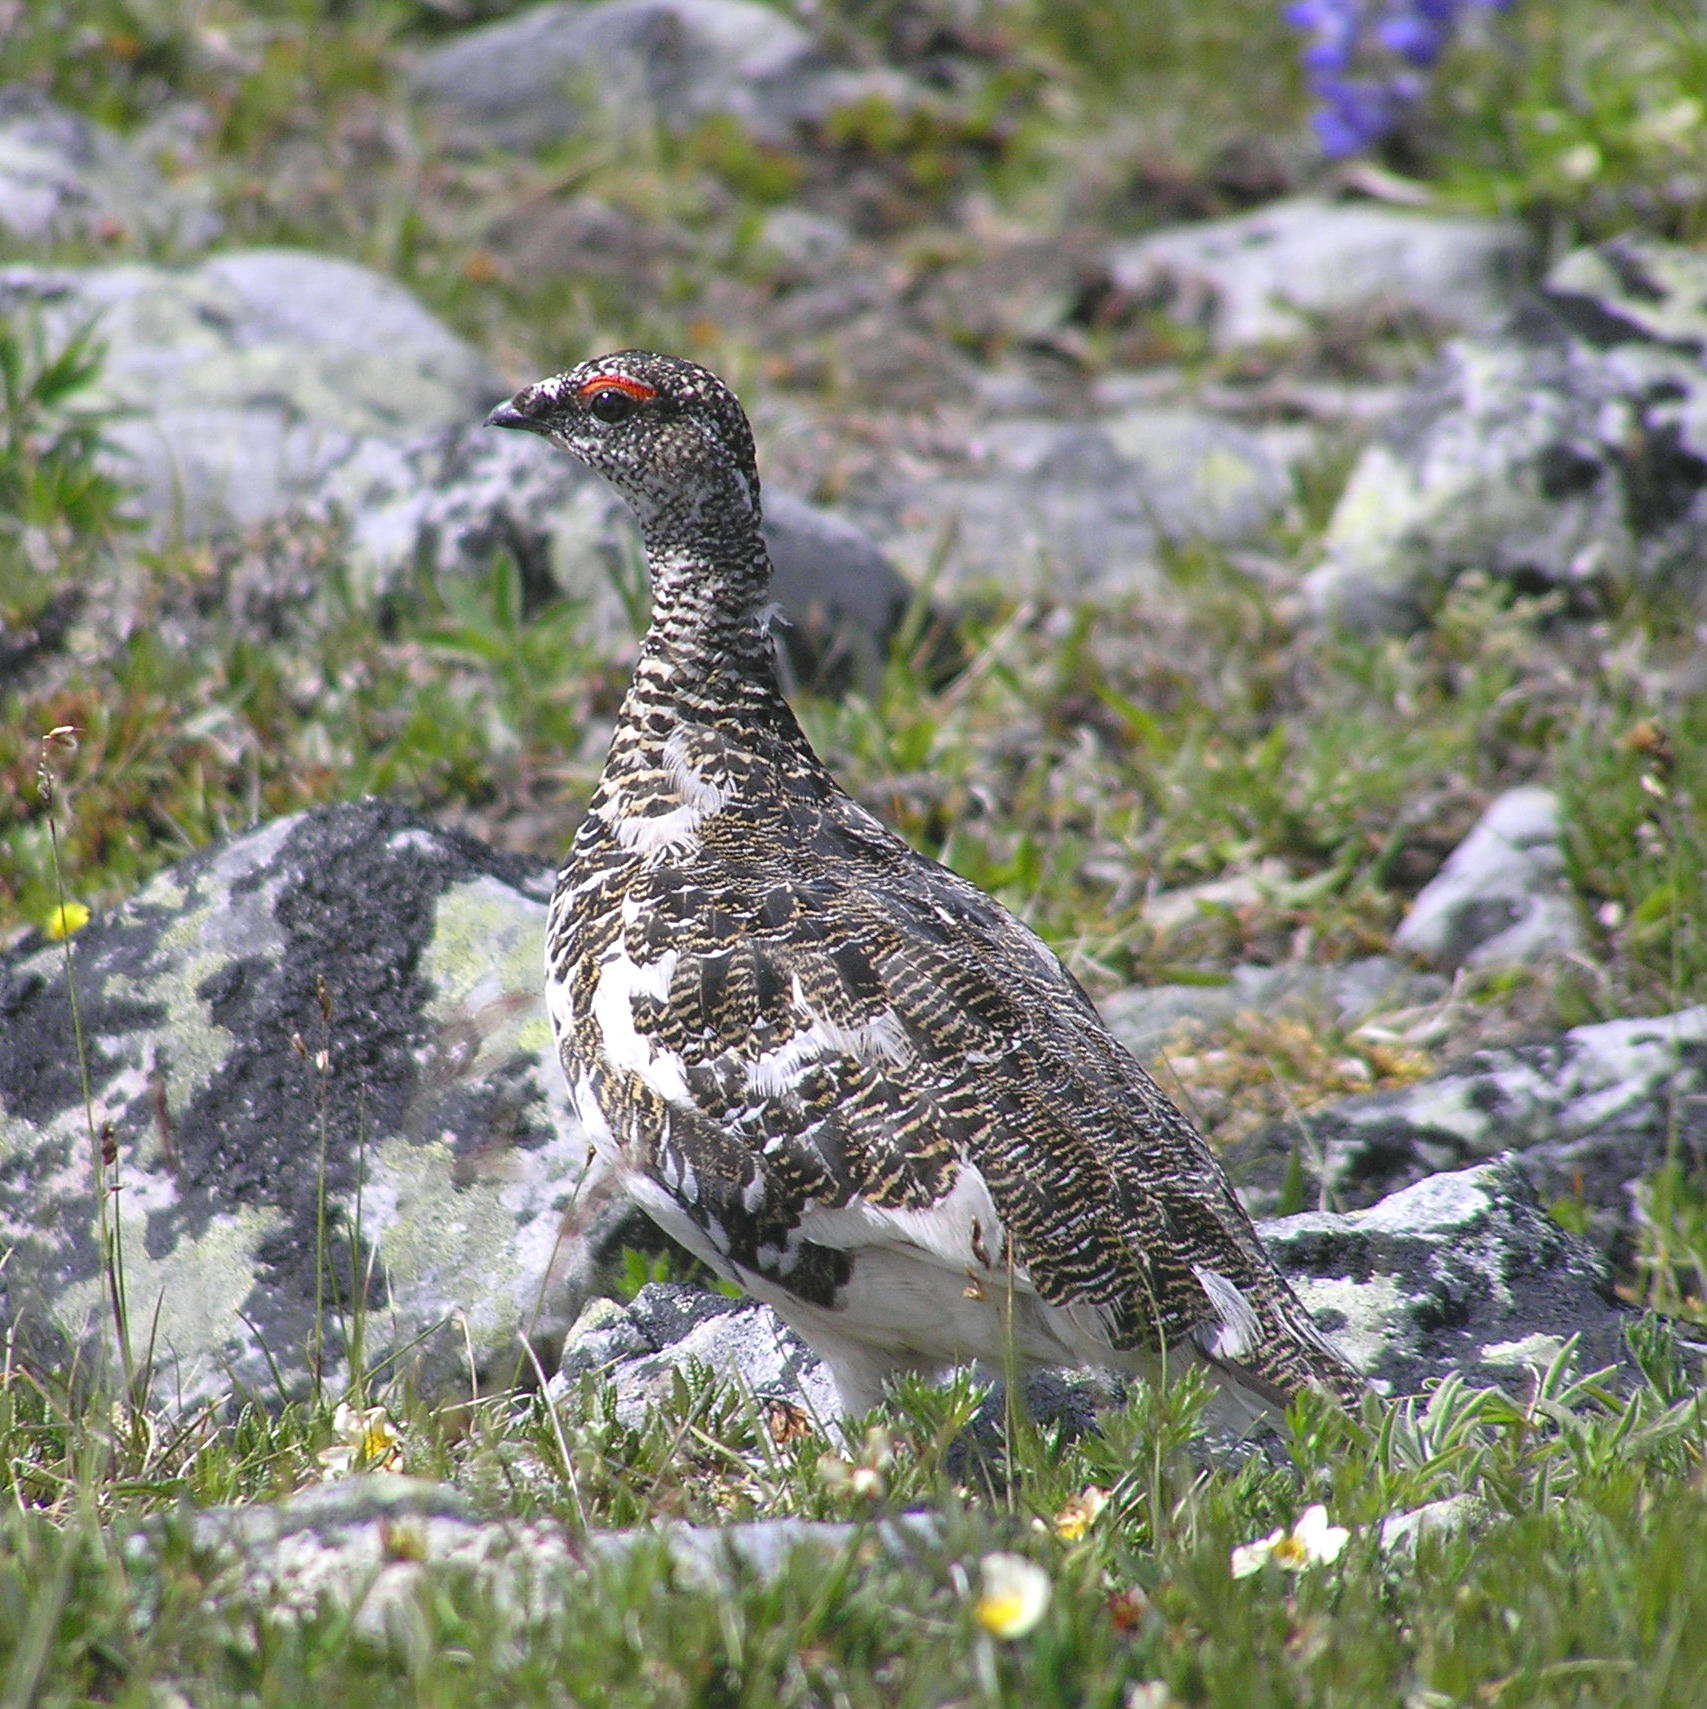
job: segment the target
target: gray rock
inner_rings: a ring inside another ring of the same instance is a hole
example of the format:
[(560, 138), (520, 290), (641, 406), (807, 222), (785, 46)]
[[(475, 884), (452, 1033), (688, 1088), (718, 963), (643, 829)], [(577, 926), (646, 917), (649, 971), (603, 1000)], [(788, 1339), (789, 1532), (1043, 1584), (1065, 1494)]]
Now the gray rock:
[(782, 268), (810, 278), (818, 276), (844, 258), (852, 244), (852, 235), (846, 226), (827, 215), (797, 206), (786, 205), (772, 210), (764, 218), (757, 241), (762, 252)]
[(1317, 611), (1354, 626), (1400, 628), (1414, 624), (1460, 573), (1474, 570), (1528, 590), (1557, 589), (1572, 597), (1633, 584), (1700, 589), (1707, 568), (1707, 256), (1632, 235), (1568, 257), (1505, 326), (1492, 335), (1457, 341), (1363, 452), (1324, 537), (1325, 562), (1306, 579), (1306, 590)]
[(568, 1583), (581, 1561), (562, 1526), (549, 1521), (480, 1520), (469, 1500), (449, 1485), (372, 1471), (301, 1489), (280, 1501), (211, 1508), (146, 1525), (130, 1542), (132, 1570), (145, 1573), (156, 1555), (168, 1552), (174, 1527), (185, 1529), (224, 1609), (258, 1610), (270, 1624), (308, 1620), (327, 1606), (350, 1610), (356, 1629), (371, 1642), (385, 1639), (428, 1585), (448, 1579), (470, 1584), (484, 1594), (491, 1618), (512, 1629), (523, 1629), (560, 1611)]
[(151, 1348), (157, 1398), (188, 1405), (237, 1389), (269, 1400), (307, 1390), (311, 1351), (323, 1334), (326, 1383), (344, 1382), (356, 1278), (368, 1277), (364, 1353), (371, 1369), (407, 1368), (428, 1393), (479, 1380), (513, 1378), (524, 1327), (552, 1352), (583, 1299), (601, 1200), (583, 1177), (588, 1142), (566, 1103), (537, 974), (548, 875), (377, 801), (299, 814), (229, 840), (170, 869), (70, 941), (93, 1100), (85, 1120), (62, 945), (49, 945), (0, 966), (0, 1246), (0, 1317), (26, 1363), (62, 1372), (114, 1351), (91, 1163), (91, 1125), (112, 1153), (107, 1210), (120, 1237), (133, 1351)]
[(222, 1609), (260, 1610), (270, 1623), (308, 1619), (327, 1606), (350, 1610), (356, 1629), (371, 1642), (385, 1639), (429, 1585), (457, 1579), (483, 1594), (485, 1616), (514, 1632), (560, 1618), (591, 1566), (626, 1560), (637, 1550), (662, 1550), (678, 1580), (703, 1588), (777, 1578), (802, 1556), (829, 1562), (854, 1545), (908, 1558), (941, 1545), (942, 1527), (935, 1514), (904, 1514), (863, 1525), (780, 1519), (713, 1527), (664, 1522), (642, 1528), (571, 1534), (555, 1522), (514, 1520), (482, 1521), (469, 1500), (448, 1485), (372, 1472), (301, 1490), (278, 1502), (212, 1508), (149, 1523), (131, 1537), (127, 1552), (138, 1574), (147, 1573), (178, 1531), (185, 1531)]
[(1504, 1153), (1545, 1201), (1568, 1200), (1583, 1205), (1593, 1241), (1604, 1251), (1619, 1253), (1631, 1233), (1634, 1185), (1671, 1156), (1697, 1161), (1707, 1156), (1707, 1005), (1666, 1016), (1609, 1022), (1576, 1029), (1546, 1043), (1475, 1053), (1451, 1073), (1409, 1087), (1350, 1098), (1312, 1110), (1300, 1124), (1273, 1129), (1230, 1148), (1225, 1159), (1249, 1207), (1258, 1214), (1273, 1210), (1293, 1162), (1302, 1166), (1308, 1197), (1347, 1207), (1368, 1205), (1397, 1188)]
[(1326, 316), (1403, 313), (1451, 330), (1470, 327), (1506, 309), (1533, 266), (1533, 244), (1518, 223), (1421, 215), (1362, 203), (1336, 204), (1309, 197), (1273, 203), (1248, 214), (1174, 228), (1116, 246), (1108, 258), (1112, 282), (1122, 291), (1208, 329), (1216, 348), (1299, 338)]
[(38, 313), (52, 342), (93, 320), (107, 359), (89, 401), (120, 411), (107, 428), (115, 474), (140, 487), (144, 513), (158, 531), (175, 527), (192, 536), (245, 527), (280, 514), (314, 490), (326, 471), (365, 439), (403, 443), (443, 425), (475, 419), (504, 392), (502, 380), (483, 356), (447, 330), (399, 286), (347, 261), (283, 249), (229, 252), (182, 271), (138, 264), (92, 269), (17, 267), (0, 270), (0, 313)]
[[(513, 554), (528, 587), (559, 592), (583, 603), (588, 635), (613, 650), (630, 640), (644, 601), (644, 573), (632, 514), (611, 489), (571, 460), (540, 445), (464, 424), (405, 447), (365, 439), (327, 475), (307, 503), (310, 510), (338, 514), (348, 522), (349, 562), (360, 586), (372, 597), (401, 587), (411, 569), (424, 568), (436, 577), (470, 574), (499, 549)], [(787, 623), (778, 630), (787, 657), (799, 677), (832, 686), (853, 677), (870, 687), (880, 671), (886, 645), (909, 606), (912, 592), (870, 537), (852, 524), (786, 493), (766, 490), (765, 531), (775, 566), (774, 595)]]
[(870, 535), (854, 523), (783, 491), (765, 494), (763, 531), (773, 560), (773, 595), (785, 621), (778, 631), (783, 660), (794, 679), (828, 687), (853, 682), (871, 692), (878, 684), (889, 644), (914, 600), (913, 589)]
[(1272, 966), (1236, 965), (1224, 981), (1202, 984), (1177, 984), (1130, 988), (1103, 999), (1098, 1005), (1111, 1031), (1130, 1052), (1147, 1062), (1167, 1046), (1182, 1024), (1209, 1027), (1225, 1025), (1243, 1013), (1296, 1012), (1304, 1016), (1319, 1015), (1337, 1029), (1351, 1029), (1380, 1015), (1438, 1000), (1445, 992), (1445, 982), (1437, 976), (1416, 973), (1390, 957), (1370, 957), (1339, 965), (1301, 963)]
[(1116, 595), (1155, 583), (1164, 546), (1196, 538), (1229, 545), (1258, 535), (1281, 514), (1292, 492), (1288, 473), (1253, 433), (1188, 408), (1141, 408), (1093, 425), (1030, 419), (994, 423), (972, 442), (967, 467), (935, 473), (929, 478), (889, 477), (854, 495), (852, 507), (909, 573), (951, 594), (995, 582), (1011, 593)]
[(1563, 882), (1564, 856), (1559, 837), (1558, 801), (1552, 791), (1535, 786), (1512, 789), (1496, 799), (1416, 900), (1394, 936), (1395, 946), (1445, 969), (1489, 967), (1534, 962), (1568, 954), (1582, 947), (1582, 934)]
[(1418, 1508), (1390, 1515), (1380, 1523), (1378, 1542), (1381, 1553), (1396, 1564), (1407, 1564), (1413, 1560), (1422, 1541), (1429, 1538), (1445, 1540), (1466, 1534), (1479, 1534), (1495, 1522), (1495, 1511), (1480, 1493), (1464, 1493), (1427, 1503)]
[(416, 92), (472, 136), (504, 148), (531, 149), (574, 134), (593, 117), (621, 126), (658, 121), (678, 129), (713, 115), (731, 115), (756, 136), (778, 142), (857, 94), (896, 83), (857, 76), (830, 63), (807, 33), (776, 10), (744, 0), (607, 0), (598, 5), (542, 4), (459, 36), (422, 56), (411, 78)]
[(1639, 1315), (1619, 1304), (1596, 1253), (1545, 1215), (1523, 1175), (1504, 1162), (1438, 1175), (1349, 1216), (1312, 1212), (1259, 1225), (1265, 1243), (1315, 1318), (1356, 1366), (1394, 1395), (1417, 1393), (1428, 1382), (1456, 1373), (1470, 1386), (1521, 1389), (1533, 1367), (1545, 1368), (1574, 1336), (1578, 1371), (1622, 1366), (1633, 1376), (1624, 1334)]
[(614, 1388), (617, 1417), (636, 1428), (651, 1408), (669, 1400), (676, 1373), (698, 1363), (758, 1402), (781, 1400), (802, 1408), (826, 1427), (841, 1415), (834, 1386), (818, 1359), (769, 1308), (751, 1300), (736, 1300), (692, 1285), (653, 1283), (644, 1287), (626, 1307), (605, 1299), (591, 1302), (567, 1337), (561, 1366), (548, 1391), (557, 1399), (574, 1394), (587, 1374), (608, 1379)]
[(75, 239), (110, 241), (143, 239), (172, 242), (186, 248), (203, 246), (217, 237), (220, 224), (203, 198), (169, 184), (143, 155), (110, 129), (58, 106), (31, 87), (13, 86), (0, 90), (0, 227), (27, 242)]

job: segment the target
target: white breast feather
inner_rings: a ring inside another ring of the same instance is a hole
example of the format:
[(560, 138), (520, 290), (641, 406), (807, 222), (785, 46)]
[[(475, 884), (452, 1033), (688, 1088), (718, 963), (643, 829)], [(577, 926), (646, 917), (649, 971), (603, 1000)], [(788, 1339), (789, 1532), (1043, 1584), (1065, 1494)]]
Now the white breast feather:
[(685, 1105), (691, 1102), (681, 1063), (676, 1054), (659, 1048), (635, 1028), (633, 1005), (637, 997), (664, 999), (670, 988), (679, 954), (673, 950), (663, 951), (656, 961), (641, 965), (631, 960), (621, 936), (601, 963), (591, 1003), (591, 1014), (600, 1029), (603, 1058), (609, 1070), (633, 1073), (665, 1100)]

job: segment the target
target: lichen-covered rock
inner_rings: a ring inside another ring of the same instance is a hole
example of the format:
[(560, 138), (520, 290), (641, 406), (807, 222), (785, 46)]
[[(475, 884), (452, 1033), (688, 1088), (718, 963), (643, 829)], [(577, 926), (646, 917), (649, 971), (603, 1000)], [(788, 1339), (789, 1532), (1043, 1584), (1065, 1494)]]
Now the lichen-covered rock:
[(1301, 1170), (1307, 1199), (1358, 1208), (1440, 1171), (1457, 1170), (1503, 1153), (1546, 1202), (1569, 1200), (1586, 1211), (1590, 1236), (1603, 1251), (1619, 1254), (1630, 1233), (1635, 1185), (1671, 1155), (1694, 1158), (1707, 1154), (1707, 1006), (1674, 1014), (1584, 1026), (1545, 1043), (1477, 1052), (1449, 1073), (1409, 1087), (1345, 1099), (1230, 1148), (1225, 1159), (1247, 1204), (1259, 1214), (1273, 1210), (1292, 1169)]
[[(372, 596), (395, 590), (418, 567), (440, 577), (472, 574), (497, 550), (511, 554), (530, 589), (558, 591), (582, 603), (584, 630), (595, 643), (614, 649), (633, 639), (636, 602), (644, 598), (638, 539), (631, 511), (611, 489), (572, 460), (537, 444), (465, 423), (402, 447), (367, 438), (327, 474), (306, 508), (341, 518), (347, 526), (347, 560), (359, 586)], [(787, 493), (766, 489), (765, 534), (774, 561), (773, 595), (786, 621), (777, 630), (787, 660), (799, 676), (825, 685), (854, 678), (871, 687), (880, 671), (886, 645), (909, 607), (913, 592), (871, 538), (853, 524)]]
[(796, 125), (822, 118), (832, 107), (878, 85), (830, 62), (807, 32), (780, 12), (746, 0), (608, 0), (598, 5), (544, 4), (466, 32), (423, 55), (411, 77), (416, 92), (463, 130), (492, 145), (527, 150), (576, 133), (592, 115), (619, 126), (658, 121), (678, 129), (714, 115), (728, 115), (765, 140), (785, 140)]
[(1536, 962), (1570, 953), (1581, 946), (1582, 936), (1564, 881), (1564, 853), (1560, 841), (1557, 797), (1549, 790), (1529, 785), (1498, 796), (1429, 884), (1418, 894), (1394, 938), (1395, 946), (1445, 969), (1488, 967)]
[(1450, 330), (1468, 328), (1505, 310), (1530, 271), (1534, 244), (1515, 222), (1442, 217), (1301, 197), (1269, 204), (1251, 213), (1173, 228), (1116, 246), (1108, 260), (1116, 289), (1208, 330), (1217, 348), (1297, 338), (1331, 315), (1408, 315)]
[(0, 270), (0, 313), (36, 313), (50, 342), (62, 341), (91, 321), (107, 355), (86, 401), (118, 411), (105, 428), (113, 474), (139, 488), (142, 514), (157, 532), (176, 528), (192, 536), (246, 528), (292, 508), (363, 438), (402, 443), (452, 423), (476, 420), (505, 390), (502, 378), (480, 353), (454, 335), (400, 286), (354, 263), (294, 250), (262, 249), (224, 253), (183, 271), (136, 263), (85, 269), (16, 266)]
[(1316, 608), (1344, 622), (1373, 628), (1413, 625), (1459, 574), (1476, 570), (1524, 589), (1601, 590), (1634, 584), (1699, 590), (1707, 569), (1707, 256), (1630, 235), (1567, 257), (1509, 322), (1490, 335), (1455, 342), (1361, 456), (1323, 539), (1325, 562), (1308, 577), (1307, 590)]
[[(511, 1379), (524, 1330), (553, 1348), (578, 1308), (589, 1255), (587, 1206), (567, 1231), (564, 1218), (582, 1182), (588, 1144), (566, 1102), (540, 997), (539, 959), (548, 877), (388, 804), (372, 802), (299, 814), (237, 837), (181, 863), (69, 941), (92, 1107), (85, 1115), (64, 945), (48, 945), (0, 967), (0, 1296), (0, 1311), (19, 1356), (63, 1371), (114, 1353), (108, 1262), (122, 1281), (134, 1359), (151, 1354), (156, 1397), (185, 1405), (236, 1389), (269, 1399), (304, 1392), (317, 1348), (330, 1386), (343, 1382), (357, 1317), (369, 1368), (408, 1369), (428, 1391), (478, 1378)], [(95, 1148), (105, 1149), (107, 1248), (93, 1188)]]
[(1630, 1365), (1624, 1334), (1638, 1314), (1619, 1304), (1595, 1252), (1547, 1216), (1521, 1174), (1504, 1162), (1432, 1177), (1365, 1210), (1345, 1215), (1307, 1213), (1259, 1225), (1264, 1242), (1316, 1319), (1358, 1368), (1396, 1396), (1418, 1392), (1429, 1380), (1457, 1373), (1468, 1385), (1520, 1389), (1532, 1368), (1545, 1368), (1574, 1336), (1578, 1371)]
[(59, 107), (37, 90), (21, 85), (0, 89), (0, 225), (16, 238), (30, 240), (82, 239), (110, 243), (141, 237), (195, 247), (216, 237), (220, 224), (204, 200), (170, 184), (142, 154), (115, 133), (83, 116)]

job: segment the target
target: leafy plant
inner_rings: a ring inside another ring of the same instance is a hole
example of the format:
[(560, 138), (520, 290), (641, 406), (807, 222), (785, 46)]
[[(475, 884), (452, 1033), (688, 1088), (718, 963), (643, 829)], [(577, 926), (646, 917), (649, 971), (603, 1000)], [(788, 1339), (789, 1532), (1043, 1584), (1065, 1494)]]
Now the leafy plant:
[(33, 649), (30, 631), (53, 611), (65, 622), (76, 590), (105, 551), (131, 526), (125, 515), (125, 489), (102, 463), (103, 428), (111, 413), (83, 401), (98, 373), (103, 352), (89, 327), (50, 350), (39, 322), (26, 315), (0, 319), (0, 658), (16, 662)]

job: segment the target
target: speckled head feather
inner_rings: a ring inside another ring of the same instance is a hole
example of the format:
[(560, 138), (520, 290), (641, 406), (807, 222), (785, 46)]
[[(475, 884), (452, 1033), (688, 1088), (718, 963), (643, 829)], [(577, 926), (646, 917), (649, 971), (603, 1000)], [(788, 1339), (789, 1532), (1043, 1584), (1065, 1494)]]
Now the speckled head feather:
[(640, 517), (653, 587), (653, 618), (600, 781), (560, 874), (547, 921), (546, 996), (564, 1070), (601, 1162), (664, 1229), (722, 1274), (773, 1305), (824, 1357), (851, 1412), (875, 1403), (889, 1374), (958, 1360), (1101, 1365), (1155, 1376), (1172, 1362), (1207, 1364), (1237, 1408), (1275, 1404), (1312, 1385), (1354, 1401), (1362, 1382), (1327, 1344), (1268, 1257), (1207, 1143), (1105, 1029), (1086, 995), (1038, 937), (975, 887), (911, 849), (843, 792), (812, 750), (780, 694), (761, 605), (768, 576), (751, 434), (735, 397), (703, 367), (632, 350), (600, 358), (525, 390), (489, 419), (541, 433), (612, 481)]
[(657, 533), (669, 539), (686, 527), (699, 531), (706, 511), (738, 517), (755, 527), (761, 515), (754, 440), (747, 418), (734, 394), (710, 370), (683, 360), (631, 349), (600, 357), (525, 388), (489, 415), (487, 424), (534, 431), (571, 453), (612, 483), (636, 511), (649, 540)]
[(771, 566), (759, 530), (762, 512), (753, 436), (742, 406), (718, 377), (698, 364), (645, 351), (629, 350), (602, 356), (523, 389), (488, 415), (488, 425), (533, 431), (569, 453), (610, 482), (635, 512), (646, 545), (657, 627), (690, 646), (698, 639), (722, 650), (765, 625), (757, 621), (768, 593)]

